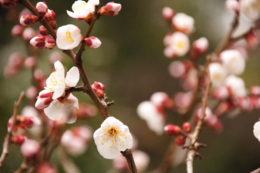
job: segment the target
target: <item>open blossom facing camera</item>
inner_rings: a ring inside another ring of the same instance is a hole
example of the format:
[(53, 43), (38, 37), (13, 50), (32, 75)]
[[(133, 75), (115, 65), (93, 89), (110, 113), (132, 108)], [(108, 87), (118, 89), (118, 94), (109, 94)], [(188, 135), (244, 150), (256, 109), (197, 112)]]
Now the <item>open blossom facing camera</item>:
[(231, 93), (232, 97), (237, 98), (241, 97), (245, 97), (246, 95), (246, 91), (245, 84), (243, 80), (243, 79), (240, 78), (233, 75), (231, 75), (227, 77), (224, 82), (224, 85), (229, 88)]
[(95, 131), (94, 136), (95, 143), (99, 152), (104, 158), (108, 159), (112, 159), (119, 155), (120, 151), (124, 151), (131, 148), (133, 144), (133, 139), (128, 127), (128, 126), (124, 125), (122, 122), (117, 119), (113, 117), (108, 117), (101, 125), (101, 127)]
[(76, 0), (72, 6), (72, 8), (73, 12), (67, 10), (67, 13), (70, 17), (75, 18), (81, 20), (83, 19), (87, 21), (90, 17), (91, 19), (91, 14), (94, 13), (95, 9), (95, 6), (99, 5), (99, 0), (89, 0), (87, 4), (86, 2), (81, 0), (77, 0), (77, 2)]
[(213, 87), (216, 87), (214, 88), (221, 86), (221, 85), (223, 82), (226, 76), (226, 71), (224, 67), (219, 63), (211, 63), (209, 66), (210, 79), (213, 85)]
[(73, 49), (79, 45), (82, 39), (82, 34), (81, 36), (80, 30), (77, 26), (70, 24), (66, 25), (65, 25), (58, 28), (57, 32), (57, 36), (56, 43), (58, 47), (59, 48), (64, 50)]

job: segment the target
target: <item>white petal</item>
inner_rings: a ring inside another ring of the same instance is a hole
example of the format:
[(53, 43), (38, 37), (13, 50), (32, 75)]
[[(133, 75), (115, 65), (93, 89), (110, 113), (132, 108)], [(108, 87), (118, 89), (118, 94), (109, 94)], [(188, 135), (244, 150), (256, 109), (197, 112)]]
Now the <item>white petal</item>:
[(96, 130), (93, 136), (95, 141), (95, 143), (99, 152), (104, 158), (109, 159), (113, 159), (120, 154), (120, 151), (111, 144), (111, 142), (104, 142), (103, 139), (103, 131), (100, 127), (100, 129)]
[(255, 123), (253, 129), (254, 136), (260, 141), (260, 121), (259, 121)]
[(72, 102), (73, 107), (79, 109), (79, 103), (77, 97), (73, 96), (75, 95), (70, 94), (68, 98), (67, 98), (69, 102), (73, 101)]
[(67, 110), (64, 104), (60, 103), (58, 100), (54, 100), (48, 107), (44, 109), (44, 111), (47, 117), (52, 120), (57, 121), (62, 120), (65, 116), (65, 119), (68, 115), (69, 114), (65, 111)]
[(108, 117), (101, 125), (101, 127), (112, 126), (119, 127), (117, 126), (121, 126), (124, 124), (122, 122), (117, 119), (113, 117)]
[(74, 13), (70, 11), (67, 10), (67, 14), (71, 17), (74, 18), (78, 18), (78, 16)]
[(65, 90), (65, 84), (63, 81), (57, 88), (56, 87), (52, 98), (55, 99), (56, 99), (62, 96)]
[(73, 116), (70, 116), (67, 122), (67, 124), (71, 124), (75, 122), (76, 122), (77, 118), (77, 116), (75, 115), (71, 115)]
[(63, 76), (64, 79), (65, 73), (63, 64), (59, 61), (56, 61), (54, 64), (55, 69), (57, 72), (62, 74)]
[(132, 147), (133, 143), (133, 139), (131, 133), (129, 132), (129, 128), (125, 125), (123, 125), (120, 129), (122, 132), (121, 133), (126, 135), (122, 136), (120, 141), (117, 141), (121, 143), (118, 145), (117, 146), (120, 151), (125, 151), (126, 149), (130, 149)]
[(66, 79), (66, 85), (70, 87), (72, 87), (76, 86), (79, 80), (80, 76), (79, 71), (77, 67), (73, 67), (67, 72)]

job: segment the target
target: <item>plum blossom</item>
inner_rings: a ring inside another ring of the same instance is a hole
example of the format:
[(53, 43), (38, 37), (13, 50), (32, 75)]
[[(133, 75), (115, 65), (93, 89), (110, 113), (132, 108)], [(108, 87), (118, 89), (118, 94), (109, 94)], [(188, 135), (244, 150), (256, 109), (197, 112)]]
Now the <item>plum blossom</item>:
[(257, 0), (241, 0), (240, 3), (240, 10), (243, 15), (248, 19), (252, 21), (254, 21), (258, 19), (259, 19), (260, 14), (259, 7), (259, 1)]
[(87, 4), (86, 2), (82, 0), (78, 0), (73, 3), (72, 8), (73, 12), (67, 10), (67, 13), (70, 17), (75, 18), (81, 20), (83, 19), (88, 20), (86, 19), (91, 18), (91, 14), (94, 13), (95, 9), (95, 6), (99, 5), (99, 0), (89, 0)]
[(239, 75), (243, 73), (245, 68), (245, 60), (242, 55), (238, 50), (225, 50), (220, 54), (220, 58), (222, 61), (223, 65), (226, 69), (229, 74)]
[(232, 97), (237, 98), (241, 97), (245, 97), (246, 95), (246, 91), (245, 84), (243, 80), (243, 79), (240, 78), (233, 75), (231, 75), (227, 77), (224, 82), (224, 85), (229, 88), (231, 93)]
[(27, 106), (23, 108), (22, 113), (23, 117), (33, 117), (33, 125), (32, 127), (28, 129), (30, 133), (31, 133), (36, 136), (40, 135), (41, 129), (41, 121), (40, 119), (37, 111), (34, 107), (30, 106)]
[(172, 19), (172, 23), (174, 27), (177, 31), (183, 32), (183, 33), (188, 35), (192, 33), (195, 30), (194, 25), (194, 20), (193, 18), (189, 16), (184, 13), (177, 13), (177, 15), (176, 13)]
[(224, 80), (226, 76), (226, 72), (224, 67), (219, 63), (211, 63), (209, 66), (210, 79), (212, 83), (214, 88), (221, 86), (224, 81)]
[(56, 99), (60, 97), (64, 94), (65, 89), (71, 87), (75, 87), (77, 84), (79, 80), (79, 71), (77, 67), (72, 67), (67, 73), (66, 78), (65, 75), (64, 67), (60, 61), (56, 61), (54, 64), (55, 69), (56, 71), (52, 73), (51, 74), (46, 81), (47, 87), (44, 89), (54, 93), (53, 94), (52, 99)]
[(176, 32), (172, 34), (170, 39), (169, 41), (169, 45), (165, 48), (167, 49), (171, 48), (172, 51), (175, 56), (183, 56), (189, 51), (190, 47), (190, 42), (188, 36), (180, 32)]
[(259, 121), (255, 123), (253, 129), (254, 136), (260, 141), (260, 121)]
[(99, 152), (104, 158), (109, 159), (113, 159), (120, 154), (120, 151), (124, 151), (131, 148), (133, 144), (133, 139), (128, 127), (128, 126), (124, 125), (122, 122), (117, 119), (113, 117), (108, 117), (101, 125), (101, 127), (95, 131), (93, 136)]
[(163, 134), (164, 130), (165, 121), (164, 114), (158, 110), (155, 104), (150, 101), (144, 101), (139, 104), (137, 108), (137, 113), (139, 116), (141, 118), (145, 120), (150, 130), (154, 131), (155, 133), (159, 135)]
[(80, 30), (77, 26), (70, 24), (66, 25), (65, 25), (58, 28), (57, 33), (57, 37), (56, 41), (57, 47), (64, 50), (73, 49), (78, 46), (82, 39), (82, 34), (81, 36)]

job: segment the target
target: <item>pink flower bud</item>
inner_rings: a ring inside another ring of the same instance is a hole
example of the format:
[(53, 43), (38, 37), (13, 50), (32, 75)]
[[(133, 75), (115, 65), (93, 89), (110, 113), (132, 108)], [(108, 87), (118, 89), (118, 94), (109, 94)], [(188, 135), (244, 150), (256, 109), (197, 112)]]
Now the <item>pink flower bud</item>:
[(33, 122), (34, 117), (26, 116), (21, 116), (19, 120), (21, 124), (22, 122), (23, 126), (25, 126), (27, 128), (32, 128), (33, 124), (34, 126), (34, 120)]
[(176, 56), (176, 55), (173, 48), (170, 46), (169, 46), (165, 48), (163, 54), (164, 52), (164, 56), (168, 58), (175, 58)]
[(11, 141), (11, 142), (15, 144), (22, 145), (26, 139), (27, 139), (25, 135), (20, 135), (18, 136), (12, 136)]
[(27, 59), (26, 57), (24, 64), (26, 68), (31, 68), (35, 66), (36, 65), (36, 61), (35, 57), (28, 57)]
[(162, 11), (162, 15), (164, 18), (165, 19), (168, 21), (172, 21), (171, 20), (175, 14), (174, 10), (169, 7), (164, 7)]
[(31, 25), (37, 22), (39, 18), (37, 16), (25, 14), (26, 15), (22, 15), (20, 18), (20, 24), (26, 27)]
[(49, 34), (47, 29), (42, 25), (39, 27), (40, 34), (44, 36), (48, 35)]
[(29, 27), (25, 29), (23, 33), (23, 39), (27, 41), (30, 41), (36, 34), (37, 33), (33, 30), (35, 29), (33, 29)]
[(53, 29), (56, 29), (57, 25), (56, 19), (56, 15), (54, 11), (52, 10), (48, 10), (48, 11), (44, 16), (44, 18), (49, 24)]
[(179, 146), (183, 146), (186, 142), (186, 138), (183, 136), (178, 136), (175, 140), (176, 144)]
[(83, 103), (79, 105), (79, 109), (76, 113), (77, 117), (80, 118), (84, 118), (93, 117), (97, 115), (97, 110), (95, 106), (89, 104)]
[(42, 80), (44, 76), (42, 70), (40, 69), (36, 69), (34, 73), (34, 78), (37, 80)]
[(9, 66), (16, 69), (20, 69), (22, 66), (24, 61), (24, 57), (20, 54), (18, 53), (14, 53), (10, 55), (9, 60)]
[(35, 47), (38, 48), (43, 49), (41, 48), (45, 48), (45, 43), (46, 37), (41, 35), (39, 35), (35, 37), (30, 40), (30, 44)]
[(237, 103), (240, 108), (244, 111), (245, 111), (249, 112), (253, 110), (254, 106), (251, 101), (250, 97), (243, 97), (238, 99), (238, 103)]
[(105, 93), (104, 92), (105, 87), (102, 83), (98, 82), (95, 81), (93, 85), (91, 86), (93, 90), (99, 98), (103, 98)]
[(26, 158), (27, 159), (32, 159), (37, 156), (40, 151), (41, 146), (40, 145), (37, 141), (31, 139), (27, 139), (22, 145), (21, 148), (21, 152), (22, 156)]
[(95, 49), (100, 47), (101, 45), (101, 41), (96, 37), (92, 36), (88, 38), (86, 38), (84, 39), (84, 43), (90, 48), (91, 48)]
[(225, 4), (226, 8), (230, 11), (233, 11), (238, 12), (240, 8), (240, 5), (238, 1), (236, 0), (226, 0)]
[(40, 16), (42, 17), (47, 13), (48, 9), (48, 7), (46, 3), (44, 2), (38, 2), (36, 5), (36, 9)]
[(208, 41), (205, 37), (201, 37), (201, 38), (193, 42), (192, 46), (191, 55), (194, 58), (196, 58), (207, 51), (209, 45)]
[(93, 85), (91, 85), (98, 89), (103, 90), (105, 90), (105, 87), (102, 83), (98, 82), (95, 81)]
[(180, 134), (181, 129), (180, 128), (179, 126), (171, 125), (173, 124), (169, 124), (164, 127), (164, 131), (169, 135), (175, 136), (176, 135)]
[(37, 102), (36, 100), (35, 107), (38, 109), (43, 109), (49, 106), (49, 104), (53, 101), (52, 96), (53, 96), (53, 92), (45, 93), (47, 92), (40, 92), (38, 97), (37, 98)]
[(257, 33), (257, 32), (253, 30), (248, 33), (250, 34), (247, 34), (246, 39), (247, 43), (250, 48), (255, 49), (259, 44), (259, 33)]
[(260, 96), (260, 86), (252, 86), (250, 89), (250, 95), (256, 96)]
[(61, 52), (57, 51), (53, 51), (50, 55), (49, 57), (49, 61), (52, 65), (53, 64), (57, 61), (62, 61), (63, 57), (62, 59), (62, 55)]
[(189, 122), (185, 122), (184, 124), (183, 122), (182, 128), (184, 132), (189, 133), (191, 132), (191, 124)]
[(213, 97), (219, 100), (224, 100), (230, 97), (230, 92), (228, 88), (229, 87), (222, 86), (213, 91), (212, 96), (213, 94)]
[(12, 29), (11, 34), (16, 37), (21, 37), (23, 33), (24, 28), (20, 25), (15, 25)]
[(38, 167), (37, 172), (38, 173), (58, 173), (57, 169), (50, 163), (46, 162), (44, 163), (43, 163)]
[(102, 16), (113, 16), (118, 15), (118, 14), (121, 9), (121, 4), (112, 2), (110, 2), (108, 3), (99, 10), (98, 13)]
[(54, 39), (50, 38), (46, 38), (45, 43), (45, 48), (50, 49), (48, 50), (52, 50), (56, 45), (56, 41)]
[(1, 3), (3, 7), (8, 8), (12, 6), (17, 5), (19, 2), (19, 0), (0, 0), (0, 4)]
[(26, 91), (26, 97), (30, 99), (35, 99), (38, 93), (37, 94), (38, 91), (36, 87), (34, 86), (29, 87)]

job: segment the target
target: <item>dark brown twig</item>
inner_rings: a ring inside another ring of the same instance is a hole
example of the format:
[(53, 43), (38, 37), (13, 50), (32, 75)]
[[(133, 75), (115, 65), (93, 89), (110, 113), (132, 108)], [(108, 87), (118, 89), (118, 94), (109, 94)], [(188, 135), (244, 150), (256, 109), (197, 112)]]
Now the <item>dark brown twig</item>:
[(8, 148), (9, 148), (9, 144), (12, 136), (12, 131), (15, 125), (16, 125), (17, 115), (18, 109), (25, 95), (23, 91), (20, 95), (20, 96), (17, 102), (15, 102), (14, 107), (13, 116), (12, 114), (13, 119), (13, 123), (12, 123), (9, 131), (8, 131), (3, 144), (3, 149), (2, 154), (0, 158), (0, 171), (3, 166), (3, 162), (9, 153)]

